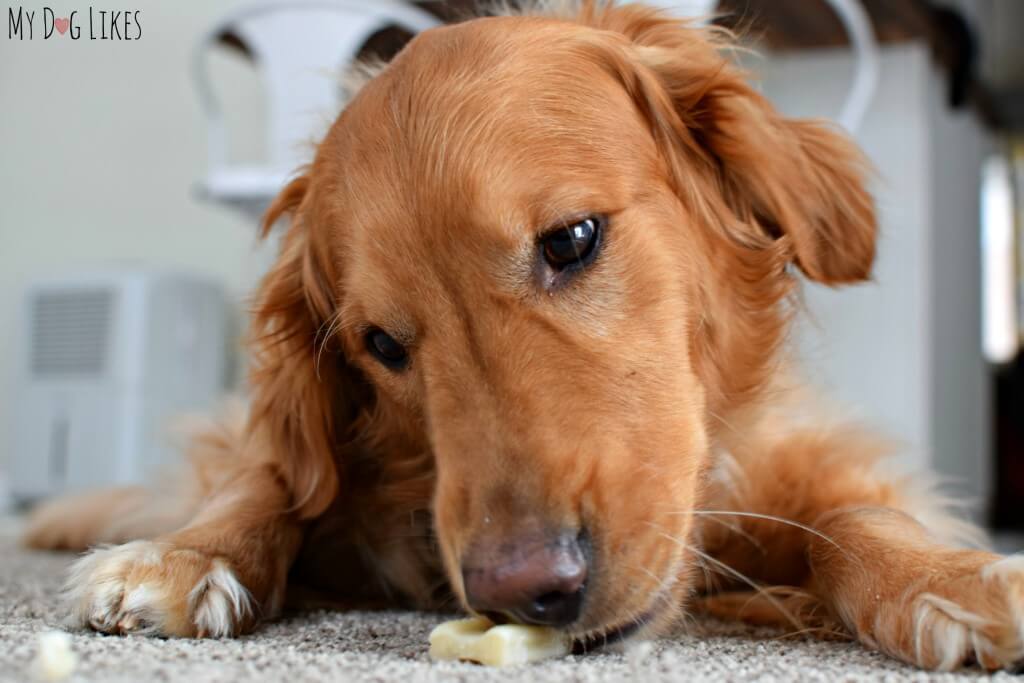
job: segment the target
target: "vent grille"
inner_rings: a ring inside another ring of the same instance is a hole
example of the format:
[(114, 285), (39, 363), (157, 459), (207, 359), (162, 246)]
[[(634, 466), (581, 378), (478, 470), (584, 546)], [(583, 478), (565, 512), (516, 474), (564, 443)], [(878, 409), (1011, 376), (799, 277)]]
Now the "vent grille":
[(104, 372), (113, 306), (113, 291), (105, 289), (38, 293), (32, 303), (32, 369), (35, 375), (96, 375)]

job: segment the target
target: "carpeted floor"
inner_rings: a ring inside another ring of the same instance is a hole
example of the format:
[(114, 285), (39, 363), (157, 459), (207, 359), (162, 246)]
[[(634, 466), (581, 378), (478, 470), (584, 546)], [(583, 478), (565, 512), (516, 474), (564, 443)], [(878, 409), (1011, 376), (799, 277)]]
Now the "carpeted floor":
[[(768, 633), (757, 639), (743, 627), (702, 622), (655, 644), (649, 656), (603, 654), (568, 658), (541, 664), (502, 670), (457, 663), (432, 663), (427, 656), (427, 635), (440, 617), (406, 613), (316, 613), (294, 616), (263, 627), (254, 635), (234, 640), (164, 640), (139, 637), (115, 637), (77, 631), (73, 636), (73, 647), (80, 661), (69, 681), (186, 681), (190, 683), (228, 681), (376, 681), (578, 681), (590, 683), (630, 680), (647, 681), (960, 681), (980, 679), (1005, 682), (1022, 680), (1011, 675), (982, 676), (977, 672), (954, 675), (938, 675), (917, 671), (853, 644), (774, 638)], [(62, 616), (56, 596), (64, 570), (71, 558), (67, 555), (28, 552), (16, 547), (9, 528), (0, 534), (0, 681), (30, 681), (38, 633), (60, 627)]]

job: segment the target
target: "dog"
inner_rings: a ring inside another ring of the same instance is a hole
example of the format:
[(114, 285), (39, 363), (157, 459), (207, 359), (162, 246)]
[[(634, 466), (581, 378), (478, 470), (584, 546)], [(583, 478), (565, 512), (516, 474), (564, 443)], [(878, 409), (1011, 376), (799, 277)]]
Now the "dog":
[(320, 143), (312, 164), (286, 186), (267, 212), (265, 230), (289, 216), (279, 256), (259, 288), (253, 313), (249, 408), (208, 427), (193, 443), (188, 479), (166, 491), (128, 488), (56, 500), (35, 511), (25, 538), (30, 547), (89, 549), (71, 568), (66, 588), (74, 620), (99, 632), (198, 637), (234, 637), (273, 617), (297, 595), (329, 596), (335, 606), (395, 605), (438, 610), (449, 600), (492, 619), (561, 628), (582, 649), (659, 636), (688, 611), (852, 639), (922, 668), (946, 670), (975, 663), (988, 670), (1009, 667), (1024, 658), (1024, 557), (1005, 558), (967, 545), (974, 532), (933, 488), (886, 465), (887, 444), (858, 426), (808, 408), (819, 402), (800, 387), (786, 343), (801, 278), (836, 287), (870, 278), (877, 232), (868, 166), (851, 141), (825, 123), (784, 118), (756, 91), (726, 53), (729, 38), (643, 6), (584, 1), (572, 7), (484, 17), (425, 31), (359, 90)]

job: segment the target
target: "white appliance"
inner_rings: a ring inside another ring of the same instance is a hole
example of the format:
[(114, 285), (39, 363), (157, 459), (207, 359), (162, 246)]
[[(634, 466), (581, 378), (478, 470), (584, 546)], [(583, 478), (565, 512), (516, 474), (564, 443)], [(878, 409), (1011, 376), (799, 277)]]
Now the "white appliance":
[(34, 282), (24, 292), (16, 347), (10, 487), (15, 498), (23, 501), (60, 492), (145, 481), (160, 465), (176, 459), (170, 434), (174, 419), (192, 412), (209, 410), (224, 391), (226, 366), (226, 300), (218, 284), (196, 276), (166, 271), (140, 269), (80, 274)]

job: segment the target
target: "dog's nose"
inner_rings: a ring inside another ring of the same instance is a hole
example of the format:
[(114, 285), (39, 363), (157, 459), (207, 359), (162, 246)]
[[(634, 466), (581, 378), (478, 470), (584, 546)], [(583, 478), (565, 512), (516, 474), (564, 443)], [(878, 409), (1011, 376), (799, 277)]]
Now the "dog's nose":
[(476, 544), (464, 559), (463, 577), (468, 605), (475, 611), (493, 618), (497, 615), (520, 623), (549, 626), (564, 626), (573, 622), (580, 616), (587, 574), (587, 564), (584, 551), (576, 534), (563, 534), (547, 538), (533, 536), (513, 541), (505, 539), (492, 544)]

